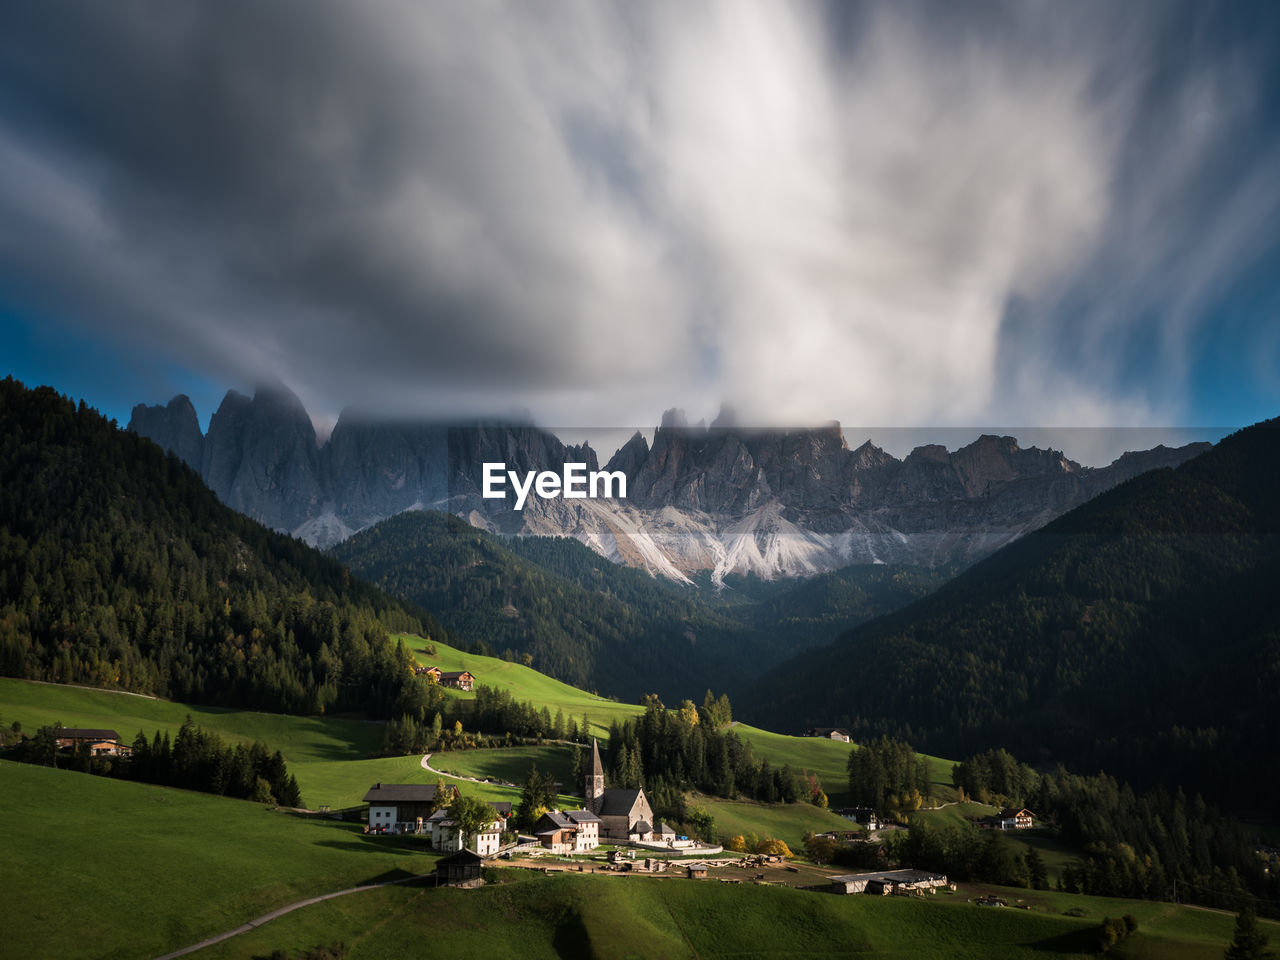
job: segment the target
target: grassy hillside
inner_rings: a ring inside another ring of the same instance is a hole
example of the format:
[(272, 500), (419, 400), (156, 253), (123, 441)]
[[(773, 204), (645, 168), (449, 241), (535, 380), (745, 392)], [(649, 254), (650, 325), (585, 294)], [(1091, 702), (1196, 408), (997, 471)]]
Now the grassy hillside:
[(530, 655), (537, 669), (570, 683), (635, 700), (653, 690), (665, 696), (682, 695), (683, 675), (737, 679), (746, 662), (730, 655), (743, 644), (761, 644), (761, 637), (745, 636), (737, 624), (699, 602), (696, 592), (607, 561), (577, 541), (562, 538), (541, 543), (538, 563), (521, 555), (508, 543), (447, 514), (416, 510), (387, 519), (335, 546), (330, 553), (358, 575), (411, 603), (433, 610), (450, 633), (495, 654)]
[[(509, 691), (516, 700), (533, 702), (540, 707), (545, 705), (553, 715), (559, 708), (579, 722), (585, 713), (595, 735), (605, 735), (613, 718), (620, 720), (643, 713), (639, 705), (622, 703), (592, 694), (547, 676), (535, 669), (499, 658), (464, 652), (441, 642), (433, 642), (414, 635), (400, 635), (412, 654), (421, 665), (435, 665), (446, 671), (468, 670), (475, 675), (477, 683)], [(468, 700), (474, 695), (450, 690), (449, 695)], [(433, 655), (427, 652), (428, 646), (434, 646), (436, 651)]]
[(915, 902), (900, 898), (840, 897), (781, 888), (728, 886), (708, 881), (558, 875), (528, 878), (474, 891), (391, 888), (313, 906), (195, 955), (198, 960), (263, 957), (278, 949), (301, 951), (340, 941), (348, 945), (350, 960), (384, 960), (421, 955), (425, 944), (438, 945), (449, 957), (594, 958), (866, 957), (870, 960), (899, 960), (943, 956), (957, 960), (1020, 960), (1054, 955), (1069, 960), (1096, 956), (1089, 936), (1105, 914), (1133, 913), (1140, 921), (1139, 932), (1111, 955), (1119, 957), (1160, 957), (1169, 960), (1219, 960), (1232, 928), (1232, 918), (1170, 906), (1111, 901), (1103, 908), (1074, 897), (1088, 917), (1063, 917), (1064, 904), (1045, 903), (1030, 911), (979, 909), (958, 896)]
[[(848, 776), (846, 764), (850, 750), (857, 747), (838, 741), (813, 737), (802, 737), (779, 734), (743, 723), (734, 725), (735, 732), (745, 741), (751, 744), (754, 755), (759, 758), (766, 758), (774, 765), (790, 764), (796, 770), (803, 769), (818, 775), (832, 806), (846, 805)], [(941, 800), (952, 800), (955, 795), (951, 771), (955, 761), (922, 754), (916, 756), (929, 761), (934, 795)]]
[(651, 691), (666, 699), (699, 698), (708, 686), (720, 691), (746, 683), (761, 668), (925, 595), (952, 576), (957, 569), (855, 565), (798, 583), (735, 579), (735, 588), (682, 586), (607, 560), (571, 537), (500, 538), (446, 514), (417, 510), (392, 517), (332, 548), (331, 555), (388, 592), (433, 611), (455, 639), (460, 637), (469, 648), (495, 654), (530, 655), (538, 670), (576, 685), (635, 700)]
[(0, 790), (13, 825), (0, 848), (0, 874), (9, 893), (19, 896), (21, 908), (6, 911), (3, 956), (140, 958), (155, 956), (243, 923), (274, 908), (305, 897), (372, 881), (431, 870), (435, 858), (363, 837), (358, 826), (271, 812), (251, 803), (166, 788), (105, 779), (84, 774), (0, 761)]
[(56, 722), (69, 726), (113, 728), (128, 741), (141, 729), (149, 736), (158, 729), (176, 732), (188, 714), (200, 726), (230, 741), (261, 740), (282, 751), (290, 765), (319, 761), (338, 761), (364, 758), (377, 749), (382, 739), (382, 727), (378, 724), (323, 717), (303, 717), (185, 704), (116, 692), (32, 682), (0, 677), (0, 715), (7, 724), (20, 719), (26, 732), (33, 732), (38, 726)]

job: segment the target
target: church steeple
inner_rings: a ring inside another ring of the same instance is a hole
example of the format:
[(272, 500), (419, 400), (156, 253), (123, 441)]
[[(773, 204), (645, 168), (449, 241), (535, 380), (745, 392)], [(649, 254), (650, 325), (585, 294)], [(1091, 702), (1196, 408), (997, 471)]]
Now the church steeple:
[(591, 765), (585, 779), (584, 793), (586, 809), (597, 813), (604, 794), (604, 772), (598, 748), (598, 741), (593, 738), (593, 751)]

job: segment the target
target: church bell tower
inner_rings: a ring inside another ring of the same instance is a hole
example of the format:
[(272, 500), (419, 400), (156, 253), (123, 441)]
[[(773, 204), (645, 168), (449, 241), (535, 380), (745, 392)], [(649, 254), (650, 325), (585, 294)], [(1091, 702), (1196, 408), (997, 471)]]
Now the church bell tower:
[(593, 750), (590, 768), (585, 778), (584, 793), (585, 801), (584, 808), (598, 814), (603, 799), (604, 791), (604, 772), (598, 748), (598, 743), (593, 737)]

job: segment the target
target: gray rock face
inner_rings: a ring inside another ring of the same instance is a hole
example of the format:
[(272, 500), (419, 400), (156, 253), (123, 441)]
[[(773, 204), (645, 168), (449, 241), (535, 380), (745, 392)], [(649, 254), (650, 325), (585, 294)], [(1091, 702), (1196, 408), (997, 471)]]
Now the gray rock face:
[(164, 449), (173, 453), (198, 472), (202, 470), (204, 438), (200, 430), (196, 411), (187, 395), (175, 396), (166, 406), (137, 404), (132, 410), (128, 430), (151, 439)]
[(623, 472), (629, 486), (626, 500), (528, 499), (522, 511), (514, 510), (514, 493), (503, 500), (482, 497), (483, 463), (500, 462), (519, 474), (560, 469), (569, 461), (599, 470), (597, 453), (587, 445), (567, 446), (551, 434), (528, 424), (489, 421), (460, 425), (382, 421), (344, 412), (325, 447), (319, 449), (311, 422), (296, 396), (278, 385), (259, 389), (251, 399), (231, 390), (211, 420), (208, 435), (200, 439), (195, 412), (184, 396), (165, 407), (136, 407), (130, 427), (199, 465), (205, 481), (229, 506), (319, 546), (328, 546), (384, 518), (409, 509), (443, 509), (496, 533), (574, 536), (606, 556), (676, 579), (707, 569), (717, 581), (731, 571), (768, 577), (806, 575), (858, 562), (930, 563), (977, 559), (1113, 486), (1151, 468), (1177, 465), (1208, 448), (1206, 443), (1125, 454), (1106, 468), (1084, 468), (1056, 450), (1022, 449), (1014, 438), (985, 435), (952, 453), (938, 444), (918, 447), (901, 461), (868, 442), (850, 450), (838, 423), (795, 431), (738, 427), (727, 410), (709, 426), (690, 426), (681, 410), (667, 410), (650, 446), (638, 431), (609, 459), (606, 470)]

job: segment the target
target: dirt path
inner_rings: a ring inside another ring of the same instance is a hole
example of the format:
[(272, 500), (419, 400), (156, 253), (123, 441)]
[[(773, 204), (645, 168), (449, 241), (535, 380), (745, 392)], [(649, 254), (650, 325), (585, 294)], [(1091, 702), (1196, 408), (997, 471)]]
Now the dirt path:
[(481, 784), (498, 785), (517, 789), (521, 789), (521, 785), (495, 779), (482, 779), (447, 773), (430, 766), (429, 761), (432, 754), (428, 753), (423, 755), (420, 764), (424, 770), (442, 777)]
[(428, 875), (421, 875), (373, 884), (363, 885), (305, 899), (289, 904), (254, 919), (234, 929), (209, 938), (198, 943), (163, 955), (155, 960), (171, 960), (203, 949), (259, 927), (294, 910), (341, 896), (422, 879)]

